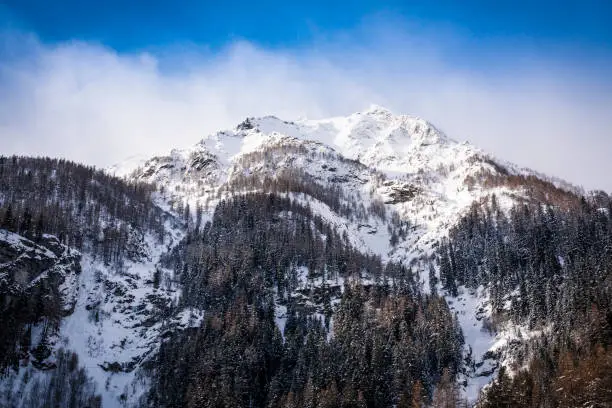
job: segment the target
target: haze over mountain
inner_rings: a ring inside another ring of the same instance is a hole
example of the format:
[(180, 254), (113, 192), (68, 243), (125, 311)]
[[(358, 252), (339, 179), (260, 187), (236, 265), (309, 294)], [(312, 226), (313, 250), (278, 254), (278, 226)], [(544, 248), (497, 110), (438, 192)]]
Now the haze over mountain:
[[(536, 1), (500, 12), (472, 5), (393, 5), (390, 9), (367, 1), (367, 9), (384, 7), (378, 12), (364, 10), (364, 3), (334, 15), (314, 4), (311, 17), (289, 13), (288, 19), (266, 24), (286, 7), (243, 5), (228, 16), (224, 6), (190, 5), (178, 11), (168, 1), (143, 5), (143, 14), (111, 4), (103, 11), (94, 3), (62, 2), (54, 13), (30, 0), (0, 7), (0, 92), (8, 97), (0, 99), (0, 126), (5, 154), (39, 154), (85, 162), (104, 168), (134, 154), (157, 155), (176, 146), (186, 146), (205, 135), (234, 125), (247, 116), (275, 115), (288, 120), (342, 116), (366, 109), (371, 102), (426, 118), (458, 140), (465, 140), (514, 162), (588, 187), (611, 191), (607, 154), (612, 149), (610, 109), (612, 54), (607, 20), (608, 6), (588, 4), (563, 7), (538, 6)], [(282, 37), (285, 21), (292, 29), (305, 31), (303, 37)], [(221, 20), (236, 30), (233, 35), (211, 29)], [(53, 24), (45, 20), (50, 12), (67, 24)], [(198, 24), (192, 19), (202, 15), (211, 16), (209, 22)], [(569, 29), (587, 34), (574, 38), (566, 36)], [(122, 41), (113, 30), (131, 33)], [(211, 38), (203, 42), (197, 41), (203, 30)], [(154, 42), (164, 31), (168, 36), (163, 43)], [(506, 27), (501, 33), (492, 28), (495, 23)], [(454, 9), (456, 20), (443, 18)], [(275, 41), (256, 39), (275, 34)], [(192, 16), (180, 22), (176, 14)], [(172, 38), (172, 29), (184, 34)], [(338, 19), (344, 21), (340, 27), (332, 25)], [(477, 37), (479, 31), (494, 37)]]

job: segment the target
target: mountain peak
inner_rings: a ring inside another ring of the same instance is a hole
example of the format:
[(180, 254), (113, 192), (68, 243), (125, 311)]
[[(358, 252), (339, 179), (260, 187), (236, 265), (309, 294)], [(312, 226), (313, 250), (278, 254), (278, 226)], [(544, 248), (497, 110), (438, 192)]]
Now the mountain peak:
[[(470, 155), (475, 150), (470, 146), (460, 146), (433, 125), (425, 120), (415, 116), (392, 113), (388, 108), (373, 104), (365, 111), (343, 116), (312, 120), (308, 119), (289, 121), (274, 116), (248, 117), (231, 129), (223, 130), (206, 136), (193, 148), (174, 153), (164, 159), (164, 163), (153, 163), (157, 166), (168, 168), (171, 163), (177, 169), (190, 168), (189, 165), (176, 163), (178, 156), (184, 157), (185, 163), (192, 161), (191, 154), (201, 155), (203, 151), (224, 166), (230, 166), (235, 157), (261, 149), (278, 142), (281, 138), (292, 138), (303, 142), (312, 141), (328, 146), (349, 159), (356, 160), (379, 170), (403, 173), (413, 173), (425, 168), (433, 168), (454, 161), (453, 157)], [(113, 166), (111, 173), (126, 175), (126, 171), (117, 172), (118, 166)], [(133, 169), (138, 166), (124, 165)], [(143, 165), (142, 161), (138, 161), (138, 165)]]
[(375, 104), (371, 104), (367, 110), (362, 113), (367, 114), (379, 114), (391, 116), (393, 115), (393, 112), (389, 109), (385, 107)]

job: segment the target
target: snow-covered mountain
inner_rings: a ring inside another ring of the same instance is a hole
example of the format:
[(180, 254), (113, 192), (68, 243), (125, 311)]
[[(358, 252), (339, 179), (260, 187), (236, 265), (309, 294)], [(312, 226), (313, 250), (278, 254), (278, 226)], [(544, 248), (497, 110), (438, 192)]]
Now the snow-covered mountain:
[[(413, 116), (394, 114), (378, 106), (366, 111), (330, 119), (287, 121), (271, 116), (246, 119), (234, 128), (209, 135), (190, 148), (172, 150), (168, 155), (146, 159), (135, 157), (106, 171), (129, 182), (146, 182), (158, 186), (152, 198), (162, 217), (160, 230), (129, 226), (126, 241), (133, 253), (118, 268), (100, 260), (87, 245), (81, 252), (53, 244), (51, 236), (46, 236), (49, 245), (36, 244), (12, 233), (0, 233), (1, 262), (0, 274), (26, 252), (62, 266), (67, 253), (70, 260), (79, 259), (79, 272), (62, 272), (62, 298), (67, 310), (51, 345), (73, 350), (103, 395), (103, 407), (137, 404), (149, 385), (146, 368), (167, 333), (199, 325), (205, 311), (178, 304), (182, 288), (165, 258), (179, 247), (197, 218), (198, 227), (211, 219), (216, 206), (222, 199), (247, 193), (275, 191), (307, 207), (362, 253), (379, 256), (383, 262), (396, 262), (412, 268), (424, 292), (430, 291), (430, 265), (435, 265), (434, 253), (440, 242), (475, 203), (495, 202), (504, 210), (519, 202), (541, 201), (559, 205), (578, 191), (571, 186), (499, 160), (469, 144), (456, 142), (427, 121)], [(491, 352), (499, 349), (513, 337), (511, 327), (494, 334), (482, 331), (482, 319), (490, 313), (489, 294), (484, 287), (477, 290), (460, 289), (457, 296), (446, 295), (447, 302), (456, 314), (464, 335), (466, 366), (462, 373), (463, 389), (467, 398), (474, 402), (480, 388), (492, 379), (499, 362)], [(309, 278), (307, 269), (298, 273), (294, 296), (302, 296), (315, 315), (323, 310), (307, 289), (318, 286), (337, 287), (336, 295), (343, 292), (344, 279)], [(286, 322), (287, 307), (278, 297), (274, 316), (281, 331)], [(25, 369), (13, 377), (14, 392), (27, 393), (28, 388), (17, 389)], [(53, 266), (28, 284), (53, 273), (60, 266)], [(128, 223), (109, 216), (105, 222), (124, 226)], [(375, 277), (362, 275), (363, 282), (372, 283)], [(93, 242), (105, 240), (102, 230)], [(335, 307), (339, 301), (336, 296), (331, 302)]]
[[(168, 156), (128, 162), (113, 167), (108, 170), (116, 175), (163, 185), (165, 199), (172, 201), (184, 201), (193, 210), (199, 204), (211, 211), (220, 199), (244, 191), (266, 190), (265, 184), (280, 179), (289, 174), (341, 191), (341, 200), (348, 206), (356, 204), (368, 208), (381, 205), (389, 216), (382, 219), (357, 211), (348, 216), (339, 213), (323, 200), (296, 191), (287, 194), (307, 204), (333, 225), (346, 232), (354, 246), (365, 252), (380, 255), (383, 260), (392, 260), (412, 266), (419, 273), (424, 290), (429, 291), (427, 262), (437, 244), (474, 203), (488, 202), (494, 194), (501, 208), (509, 208), (517, 202), (528, 201), (541, 194), (540, 189), (552, 188), (562, 196), (576, 193), (577, 189), (568, 184), (500, 160), (465, 142), (457, 142), (423, 119), (407, 115), (395, 115), (385, 108), (374, 106), (368, 110), (343, 117), (315, 120), (286, 121), (273, 116), (246, 119), (234, 128), (208, 135), (191, 148), (172, 150)], [(481, 331), (481, 320), (487, 312), (487, 292), (463, 290), (458, 298), (448, 298), (457, 314), (467, 341), (467, 348), (478, 369), (468, 374), (466, 393), (474, 401), (480, 387), (489, 381), (497, 365), (496, 361), (483, 359), (488, 352), (506, 343), (508, 334), (500, 333), (496, 337)], [(397, 243), (391, 244), (397, 221), (407, 222), (409, 229)], [(533, 180), (539, 180), (543, 185), (534, 184)]]
[[(356, 199), (366, 207), (381, 201), (388, 210), (398, 214), (400, 219), (411, 222), (413, 230), (407, 242), (396, 248), (388, 248), (385, 228), (379, 228), (383, 245), (377, 245), (375, 251), (386, 257), (409, 258), (436, 242), (471, 205), (495, 194), (499, 203), (509, 205), (518, 201), (531, 199), (536, 189), (526, 183), (508, 182), (513, 178), (533, 178), (557, 185), (560, 191), (575, 192), (575, 188), (561, 181), (549, 180), (537, 173), (497, 159), (466, 142), (458, 143), (423, 119), (406, 115), (396, 115), (381, 107), (373, 106), (369, 110), (348, 116), (317, 120), (286, 121), (275, 117), (248, 118), (234, 128), (208, 135), (193, 147), (172, 150), (168, 156), (134, 160), (111, 167), (108, 171), (120, 177), (155, 183), (163, 187), (165, 197), (171, 200), (183, 200), (194, 209), (197, 203), (209, 203), (208, 209), (214, 208), (214, 203), (235, 189), (246, 191), (245, 182), (254, 190), (263, 187), (252, 184), (255, 178), (279, 178), (283, 173), (296, 171), (317, 183), (342, 190), (350, 202)], [(345, 220), (349, 230), (354, 222)]]

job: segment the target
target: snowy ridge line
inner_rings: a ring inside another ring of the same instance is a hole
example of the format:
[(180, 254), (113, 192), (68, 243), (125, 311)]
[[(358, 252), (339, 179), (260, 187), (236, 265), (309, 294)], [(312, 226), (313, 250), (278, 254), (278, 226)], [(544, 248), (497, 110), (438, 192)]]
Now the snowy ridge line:
[[(341, 203), (358, 201), (366, 208), (378, 201), (389, 218), (393, 213), (409, 225), (407, 236), (392, 246), (389, 222), (368, 216), (368, 221), (340, 214), (327, 203), (312, 196), (280, 189), (277, 193), (309, 206), (315, 214), (347, 233), (352, 244), (361, 252), (380, 255), (383, 261), (401, 262), (420, 275), (419, 279), (425, 291), (429, 289), (428, 266), (432, 259), (437, 244), (468, 211), (473, 203), (483, 203), (494, 194), (500, 209), (507, 210), (520, 201), (528, 198), (526, 188), (504, 185), (486, 186), (486, 175), (503, 178), (507, 175), (533, 177), (574, 195), (581, 193), (579, 189), (563, 181), (500, 160), (467, 143), (458, 143), (423, 119), (406, 115), (395, 115), (383, 108), (373, 107), (367, 111), (343, 117), (315, 120), (284, 121), (273, 116), (248, 118), (233, 129), (218, 132), (205, 137), (192, 148), (171, 151), (169, 155), (114, 166), (109, 172), (132, 179), (154, 183), (162, 188), (160, 203), (167, 209), (188, 204), (191, 211), (204, 203), (204, 216), (210, 219), (218, 202), (234, 195), (268, 190), (247, 183), (256, 179), (278, 181), (283, 174), (306, 177), (327, 188), (342, 192)], [(481, 330), (481, 320), (492, 312), (487, 309), (488, 295), (484, 289), (470, 291), (463, 289), (458, 297), (444, 296), (456, 312), (466, 340), (466, 352), (474, 366), (465, 373), (464, 394), (473, 402), (479, 389), (494, 377), (497, 363), (487, 357), (488, 352), (497, 350), (502, 341), (510, 337), (513, 328), (506, 328), (496, 336)], [(277, 305), (277, 325), (284, 325), (282, 305)]]

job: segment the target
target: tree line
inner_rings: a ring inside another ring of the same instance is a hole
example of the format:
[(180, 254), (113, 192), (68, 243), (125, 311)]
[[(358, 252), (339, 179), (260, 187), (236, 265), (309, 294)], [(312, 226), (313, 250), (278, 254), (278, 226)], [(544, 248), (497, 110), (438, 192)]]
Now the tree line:
[(22, 157), (16, 156), (8, 157), (0, 156), (0, 227), (39, 242), (44, 233), (56, 235), (62, 243), (80, 250), (86, 249), (102, 256), (106, 263), (118, 262), (125, 256), (131, 231), (154, 230), (159, 238), (163, 237), (163, 212), (153, 204), (151, 196), (156, 187), (149, 184), (128, 181), (111, 176), (97, 169), (61, 159)]

